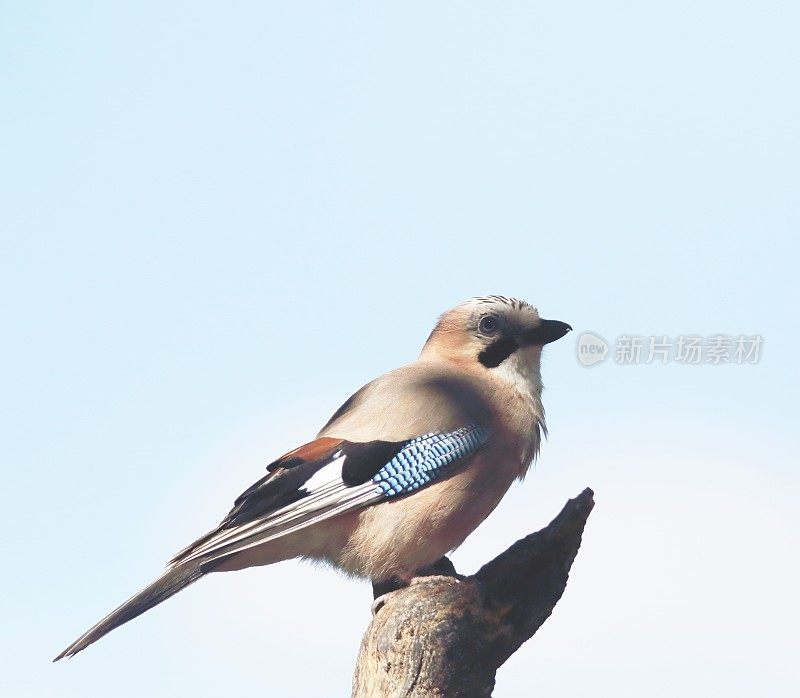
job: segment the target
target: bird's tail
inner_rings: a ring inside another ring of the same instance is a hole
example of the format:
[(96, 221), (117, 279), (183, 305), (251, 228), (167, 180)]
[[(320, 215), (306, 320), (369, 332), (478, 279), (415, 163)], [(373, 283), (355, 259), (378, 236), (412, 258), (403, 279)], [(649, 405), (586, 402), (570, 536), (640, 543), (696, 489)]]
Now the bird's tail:
[(199, 561), (193, 561), (169, 569), (160, 577), (144, 589), (135, 595), (96, 624), (58, 655), (54, 661), (76, 654), (108, 633), (112, 630), (136, 617), (165, 600), (202, 577), (205, 573)]

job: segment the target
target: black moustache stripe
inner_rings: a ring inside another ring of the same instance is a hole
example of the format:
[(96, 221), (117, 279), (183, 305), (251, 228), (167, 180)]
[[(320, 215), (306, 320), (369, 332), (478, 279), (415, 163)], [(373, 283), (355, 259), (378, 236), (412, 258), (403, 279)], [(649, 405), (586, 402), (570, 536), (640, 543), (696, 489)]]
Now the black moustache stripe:
[(494, 368), (498, 366), (516, 351), (519, 347), (515, 339), (507, 337), (496, 340), (478, 355), (478, 359), (482, 365), (488, 368)]

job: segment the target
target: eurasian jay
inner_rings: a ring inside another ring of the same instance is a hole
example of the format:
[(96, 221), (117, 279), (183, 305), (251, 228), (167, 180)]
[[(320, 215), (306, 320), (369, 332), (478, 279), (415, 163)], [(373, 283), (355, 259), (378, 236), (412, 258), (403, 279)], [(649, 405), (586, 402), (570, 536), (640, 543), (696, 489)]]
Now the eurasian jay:
[(494, 295), (470, 299), (442, 315), (417, 360), (371, 381), (346, 401), (319, 432), (316, 439), (280, 457), (267, 467), (268, 473), (238, 497), (222, 523), (173, 557), (163, 575), (88, 630), (55, 659), (74, 655), (115, 628), (155, 606), (208, 573), (240, 569), (300, 557), (327, 562), (354, 576), (370, 578), (377, 583), (391, 579), (406, 581), (457, 547), (491, 513), (515, 479), (523, 477), (539, 450), (541, 435), (546, 432), (541, 396), (540, 359), (543, 346), (564, 336), (572, 328), (564, 322), (540, 319), (536, 309), (521, 300)]

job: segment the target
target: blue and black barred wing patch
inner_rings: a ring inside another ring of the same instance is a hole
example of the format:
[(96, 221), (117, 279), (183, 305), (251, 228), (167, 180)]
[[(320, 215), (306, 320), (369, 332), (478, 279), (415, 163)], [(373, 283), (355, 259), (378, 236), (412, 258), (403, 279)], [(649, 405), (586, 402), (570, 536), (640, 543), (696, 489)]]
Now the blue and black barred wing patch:
[(444, 476), (455, 464), (471, 455), (485, 444), (489, 436), (488, 428), (477, 425), (469, 425), (450, 432), (426, 434), (404, 442), (383, 442), (355, 443), (333, 439), (319, 439), (292, 452), (269, 466), (269, 473), (239, 497), (231, 511), (218, 527), (173, 558), (172, 563), (177, 564), (191, 559), (216, 560), (289, 534), (349, 511), (407, 495)]
[(386, 497), (391, 498), (410, 493), (438, 478), (450, 464), (471, 454), (484, 444), (488, 437), (488, 428), (476, 426), (469, 426), (450, 433), (430, 433), (407, 442), (392, 459), (373, 476), (372, 481), (377, 487), (377, 491)]

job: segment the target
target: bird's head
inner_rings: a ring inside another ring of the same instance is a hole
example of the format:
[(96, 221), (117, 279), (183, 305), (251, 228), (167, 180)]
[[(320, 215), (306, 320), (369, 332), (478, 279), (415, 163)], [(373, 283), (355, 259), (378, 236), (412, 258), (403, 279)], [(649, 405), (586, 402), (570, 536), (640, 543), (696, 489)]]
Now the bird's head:
[(462, 363), (476, 363), (489, 370), (502, 366), (508, 369), (508, 362), (515, 363), (528, 356), (538, 364), (542, 346), (562, 337), (573, 328), (564, 322), (540, 318), (536, 308), (521, 300), (495, 295), (473, 298), (444, 313), (440, 318), (422, 350), (422, 357), (439, 357)]

